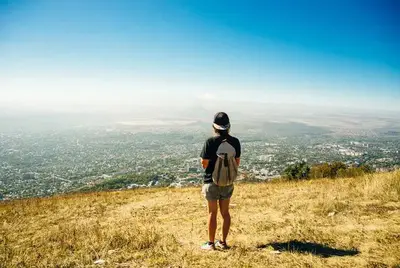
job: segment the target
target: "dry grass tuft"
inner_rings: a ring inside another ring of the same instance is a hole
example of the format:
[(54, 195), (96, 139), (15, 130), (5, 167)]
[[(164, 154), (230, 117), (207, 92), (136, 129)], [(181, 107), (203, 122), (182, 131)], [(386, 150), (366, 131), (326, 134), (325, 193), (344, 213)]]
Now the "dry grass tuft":
[(229, 242), (232, 247), (229, 251), (202, 252), (198, 247), (206, 238), (206, 207), (199, 188), (169, 189), (147, 189), (101, 193), (78, 194), (39, 199), (39, 198), (0, 203), (0, 267), (96, 267), (95, 260), (105, 260), (104, 267), (202, 267), (206, 266), (229, 267), (400, 267), (400, 172), (369, 175), (359, 178), (330, 180), (326, 179), (294, 182), (280, 182), (252, 184), (241, 183), (236, 186), (231, 206), (233, 221)]

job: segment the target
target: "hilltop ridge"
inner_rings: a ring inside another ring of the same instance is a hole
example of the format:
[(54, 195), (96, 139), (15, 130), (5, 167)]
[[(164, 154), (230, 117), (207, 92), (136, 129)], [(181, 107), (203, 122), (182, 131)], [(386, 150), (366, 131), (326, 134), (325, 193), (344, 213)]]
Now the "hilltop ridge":
[(229, 251), (203, 252), (198, 247), (206, 238), (206, 204), (200, 193), (200, 187), (181, 188), (151, 188), (109, 192), (80, 193), (46, 198), (33, 198), (0, 203), (0, 267), (94, 267), (96, 261), (104, 261), (103, 267), (317, 267), (400, 267), (400, 171), (390, 173), (372, 174), (357, 178), (333, 179), (319, 179), (291, 182), (281, 181), (265, 183), (240, 183), (236, 185), (231, 204), (233, 223), (228, 241), (232, 247)]

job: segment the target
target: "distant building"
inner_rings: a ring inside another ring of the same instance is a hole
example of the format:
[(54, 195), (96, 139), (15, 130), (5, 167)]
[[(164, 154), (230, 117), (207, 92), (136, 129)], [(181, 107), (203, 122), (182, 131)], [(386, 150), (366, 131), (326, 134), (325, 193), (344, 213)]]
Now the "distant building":
[(22, 179), (25, 180), (31, 180), (35, 179), (36, 175), (35, 177), (35, 173), (31, 172), (23, 174)]

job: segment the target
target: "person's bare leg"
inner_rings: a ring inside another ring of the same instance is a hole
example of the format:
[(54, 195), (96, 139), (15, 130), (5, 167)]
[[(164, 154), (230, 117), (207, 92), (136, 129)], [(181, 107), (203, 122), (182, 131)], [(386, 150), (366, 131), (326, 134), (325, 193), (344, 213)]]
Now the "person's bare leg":
[(226, 243), (226, 239), (228, 235), (230, 229), (231, 221), (231, 217), (229, 211), (229, 207), (230, 199), (226, 199), (224, 200), (219, 200), (220, 212), (223, 218), (223, 223), (222, 234), (223, 236), (221, 241)]
[(208, 228), (209, 242), (213, 242), (214, 244), (216, 230), (217, 228), (217, 219), (218, 207), (217, 200), (209, 200), (208, 203), (208, 210), (209, 214), (208, 219)]

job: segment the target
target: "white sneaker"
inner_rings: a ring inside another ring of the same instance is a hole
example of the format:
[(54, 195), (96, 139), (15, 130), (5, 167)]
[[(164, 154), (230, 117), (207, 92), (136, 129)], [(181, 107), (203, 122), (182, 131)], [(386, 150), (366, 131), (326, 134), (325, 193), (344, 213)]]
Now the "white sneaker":
[(226, 243), (227, 242), (223, 242), (219, 240), (217, 240), (215, 244), (216, 247), (224, 250), (229, 249), (229, 248)]
[(214, 243), (210, 242), (205, 242), (205, 243), (201, 245), (201, 249), (204, 250), (215, 250), (215, 246)]

